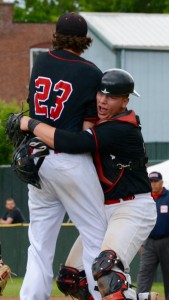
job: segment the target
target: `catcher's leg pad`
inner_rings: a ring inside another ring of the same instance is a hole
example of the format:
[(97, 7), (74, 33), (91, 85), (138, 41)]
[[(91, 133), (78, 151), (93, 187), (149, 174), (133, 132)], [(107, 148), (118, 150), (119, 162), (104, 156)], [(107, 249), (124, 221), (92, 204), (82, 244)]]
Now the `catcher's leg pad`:
[(56, 278), (56, 282), (59, 289), (59, 290), (67, 296), (69, 295), (80, 300), (93, 300), (93, 298), (88, 289), (88, 285), (86, 277), (85, 271), (80, 271), (75, 268), (67, 266), (61, 265), (60, 268), (58, 275)]
[(127, 283), (125, 275), (121, 273), (110, 270), (106, 275), (101, 276), (98, 280), (98, 288), (104, 300), (121, 300), (126, 299), (123, 292), (128, 289), (128, 283)]

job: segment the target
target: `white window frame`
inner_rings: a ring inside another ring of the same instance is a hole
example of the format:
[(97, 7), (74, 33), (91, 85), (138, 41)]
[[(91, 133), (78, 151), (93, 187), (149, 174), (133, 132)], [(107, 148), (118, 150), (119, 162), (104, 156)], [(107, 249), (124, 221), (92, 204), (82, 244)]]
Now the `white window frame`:
[(35, 58), (34, 57), (34, 53), (35, 55), (37, 51), (37, 55), (41, 53), (41, 52), (45, 52), (49, 51), (49, 48), (31, 48), (30, 51), (30, 73), (31, 73)]

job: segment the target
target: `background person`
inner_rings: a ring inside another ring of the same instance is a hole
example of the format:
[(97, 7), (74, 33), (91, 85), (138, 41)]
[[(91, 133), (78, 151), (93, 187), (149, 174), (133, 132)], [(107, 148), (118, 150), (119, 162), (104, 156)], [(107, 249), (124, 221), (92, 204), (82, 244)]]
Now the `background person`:
[[(31, 131), (51, 147), (59, 151), (71, 153), (95, 152), (95, 164), (102, 187), (104, 191), (105, 201), (105, 210), (108, 223), (108, 227), (101, 248), (101, 252), (95, 260), (93, 264), (93, 275), (98, 284), (99, 290), (103, 299), (137, 299), (136, 292), (130, 287), (130, 264), (143, 242), (148, 236), (154, 225), (156, 220), (156, 209), (154, 201), (151, 195), (151, 187), (147, 172), (146, 165), (147, 159), (145, 153), (144, 141), (142, 136), (139, 118), (135, 114), (133, 110), (128, 110), (127, 106), (129, 102), (129, 94), (139, 95), (134, 89), (134, 81), (131, 75), (124, 70), (118, 69), (110, 69), (103, 74), (97, 95), (97, 110), (100, 121), (92, 128), (79, 133), (71, 133), (57, 128), (53, 128), (45, 124), (26, 117), (21, 118), (21, 129)], [(71, 295), (72, 290), (76, 288), (74, 284), (74, 279), (76, 275), (76, 271), (70, 272), (71, 267), (79, 268), (80, 262), (77, 251), (75, 255), (67, 260), (67, 266), (61, 267), (57, 281), (61, 290), (66, 292)], [(140, 295), (140, 300), (146, 299), (150, 296), (147, 292), (146, 295)]]
[(160, 265), (162, 273), (164, 286), (165, 299), (169, 299), (169, 192), (163, 185), (162, 174), (158, 172), (150, 172), (149, 177), (152, 188), (152, 196), (155, 201), (157, 209), (157, 220), (155, 226), (151, 232), (147, 240), (143, 244), (141, 251), (139, 271), (137, 279), (137, 292), (140, 293), (151, 290), (155, 275), (158, 265)]
[(7, 200), (6, 198), (5, 205), (6, 211), (5, 213), (0, 220), (0, 224), (11, 224), (22, 223), (26, 222), (25, 218), (20, 210), (16, 205), (15, 200), (12, 198), (8, 198)]

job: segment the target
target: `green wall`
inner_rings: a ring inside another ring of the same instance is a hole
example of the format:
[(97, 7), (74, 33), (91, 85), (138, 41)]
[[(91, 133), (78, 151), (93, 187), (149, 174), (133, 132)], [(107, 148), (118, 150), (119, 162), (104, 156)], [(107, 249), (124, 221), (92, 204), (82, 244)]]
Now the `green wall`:
[[(28, 224), (20, 225), (10, 225), (6, 226), (2, 225), (0, 227), (0, 236), (2, 252), (2, 257), (6, 264), (10, 265), (12, 272), (16, 273), (18, 277), (23, 277), (26, 269), (27, 253), (27, 249), (29, 245), (28, 238)], [(57, 244), (53, 267), (55, 277), (57, 273), (59, 268), (60, 263), (64, 263), (66, 259), (72, 245), (78, 235), (78, 231), (72, 223), (68, 224), (64, 223), (62, 225)], [(131, 265), (131, 275), (132, 281), (136, 281), (138, 271), (139, 263), (139, 254), (134, 259)], [(155, 279), (156, 282), (162, 282), (161, 270), (158, 270)]]
[[(16, 273), (18, 277), (23, 277), (26, 269), (27, 255), (27, 249), (29, 245), (28, 236), (28, 224), (21, 225), (17, 224), (15, 225), (0, 225), (0, 237), (2, 257), (5, 263), (11, 267), (12, 272)], [(78, 236), (78, 232), (74, 225), (70, 223), (71, 224), (62, 224), (62, 225), (58, 239), (55, 256), (54, 261), (54, 274), (56, 274), (59, 268), (60, 263), (64, 263), (66, 259), (72, 245)]]

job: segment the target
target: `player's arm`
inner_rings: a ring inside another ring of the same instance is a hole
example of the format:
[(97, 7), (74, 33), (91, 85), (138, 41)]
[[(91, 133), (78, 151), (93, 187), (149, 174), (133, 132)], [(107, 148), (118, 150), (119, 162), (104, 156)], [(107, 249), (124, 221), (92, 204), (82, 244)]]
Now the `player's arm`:
[[(51, 126), (44, 123), (39, 122), (30, 118), (31, 117), (23, 116), (20, 122), (20, 126), (21, 130), (34, 132), (33, 133), (34, 135), (40, 138), (47, 145), (51, 148), (56, 149), (57, 151), (69, 153), (79, 153), (92, 152), (96, 151), (97, 146), (94, 135), (92, 134), (90, 130), (89, 131), (85, 131), (74, 133), (59, 129), (57, 129)], [(30, 119), (31, 121), (31, 127), (30, 124)], [(28, 123), (29, 121), (29, 125), (28, 127)]]
[(83, 124), (83, 128), (81, 129), (85, 130), (89, 128), (92, 128), (94, 125), (94, 123), (89, 121), (84, 121)]
[(8, 216), (7, 220), (3, 220), (1, 217), (0, 222), (0, 224), (12, 224), (13, 220), (13, 218), (9, 217)]

